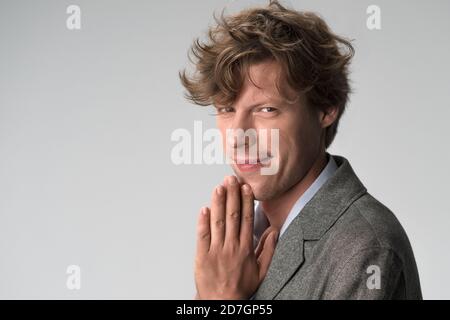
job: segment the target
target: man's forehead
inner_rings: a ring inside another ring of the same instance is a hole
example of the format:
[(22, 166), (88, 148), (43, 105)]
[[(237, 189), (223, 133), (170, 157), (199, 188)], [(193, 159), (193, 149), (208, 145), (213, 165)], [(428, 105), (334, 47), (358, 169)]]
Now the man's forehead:
[(285, 101), (286, 98), (290, 100), (298, 94), (288, 85), (287, 80), (280, 64), (274, 60), (270, 60), (259, 63), (250, 65), (248, 72), (249, 76), (246, 76), (242, 90), (243, 93), (248, 91), (249, 97), (255, 101), (262, 99), (274, 100), (274, 102), (280, 102)]
[(269, 95), (276, 96), (278, 95), (277, 88), (277, 83), (284, 80), (283, 79), (280, 65), (276, 62), (271, 61), (267, 61), (249, 65), (248, 72), (245, 76), (244, 82), (243, 89), (251, 90), (255, 95)]
[[(297, 95), (293, 89), (288, 85), (281, 67), (279, 63), (274, 60), (267, 60), (267, 61), (251, 64), (248, 69), (248, 73), (244, 77), (242, 87), (234, 102), (226, 106), (237, 106), (241, 105), (248, 106), (252, 106), (267, 103), (282, 103)], [(214, 106), (221, 107), (226, 105), (218, 102)]]
[(235, 103), (239, 103), (240, 100), (245, 100), (246, 104), (255, 104), (263, 100), (270, 100), (277, 99), (279, 95), (276, 88), (277, 75), (274, 72), (273, 67), (259, 64), (250, 66), (248, 71), (248, 75), (245, 75), (242, 87), (236, 99)]

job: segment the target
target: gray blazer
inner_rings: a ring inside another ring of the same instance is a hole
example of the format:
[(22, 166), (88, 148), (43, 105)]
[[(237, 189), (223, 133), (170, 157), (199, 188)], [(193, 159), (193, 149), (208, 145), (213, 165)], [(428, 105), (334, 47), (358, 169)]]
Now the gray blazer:
[(418, 272), (412, 249), (404, 229), (391, 211), (369, 194), (354, 172), (347, 159), (339, 156), (333, 156), (338, 166), (337, 170), (319, 190), (291, 223), (279, 240), (267, 274), (255, 294), (253, 299), (422, 299)]

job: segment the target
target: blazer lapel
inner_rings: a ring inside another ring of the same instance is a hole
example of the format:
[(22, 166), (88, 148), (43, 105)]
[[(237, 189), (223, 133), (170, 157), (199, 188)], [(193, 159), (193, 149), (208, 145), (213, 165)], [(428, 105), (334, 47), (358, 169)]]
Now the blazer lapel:
[(304, 261), (303, 250), (303, 235), (300, 228), (296, 226), (299, 222), (299, 219), (294, 219), (291, 224), (279, 240), (266, 276), (255, 294), (255, 299), (266, 300), (273, 299), (282, 288), (301, 265)]

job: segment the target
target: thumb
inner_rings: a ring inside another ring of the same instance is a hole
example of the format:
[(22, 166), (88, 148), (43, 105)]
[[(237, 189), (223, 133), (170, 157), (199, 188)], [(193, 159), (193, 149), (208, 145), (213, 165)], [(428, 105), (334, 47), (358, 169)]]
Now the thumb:
[(268, 236), (265, 242), (261, 252), (258, 258), (259, 272), (259, 277), (260, 281), (262, 281), (266, 275), (267, 272), (276, 246), (278, 236), (278, 232), (274, 231), (272, 231)]
[[(274, 231), (276, 231), (276, 229), (270, 226), (270, 227), (267, 228), (262, 235), (258, 243), (257, 247), (255, 251), (256, 258), (258, 259), (263, 249), (264, 245), (265, 242), (270, 234)], [(268, 240), (270, 240), (269, 238)]]

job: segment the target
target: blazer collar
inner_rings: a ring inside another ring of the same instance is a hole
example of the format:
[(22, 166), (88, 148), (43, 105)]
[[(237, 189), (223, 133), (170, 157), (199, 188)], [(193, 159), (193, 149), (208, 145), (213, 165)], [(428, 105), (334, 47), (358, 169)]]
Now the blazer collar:
[(277, 244), (269, 269), (265, 278), (260, 285), (255, 295), (255, 299), (273, 299), (284, 286), (296, 271), (304, 263), (304, 240), (317, 240), (321, 238), (327, 230), (329, 230), (336, 221), (342, 214), (355, 200), (363, 195), (367, 190), (355, 174), (347, 159), (339, 156), (333, 156), (338, 168), (333, 175), (324, 184), (313, 197), (304, 207), (297, 216), (291, 223), (285, 232), (280, 238)]
[(367, 192), (365, 187), (356, 175), (347, 159), (340, 156), (333, 156), (339, 168), (335, 172), (303, 209), (297, 217), (303, 230), (303, 239), (308, 240), (319, 240), (323, 235), (336, 221), (349, 206), (357, 199)]

